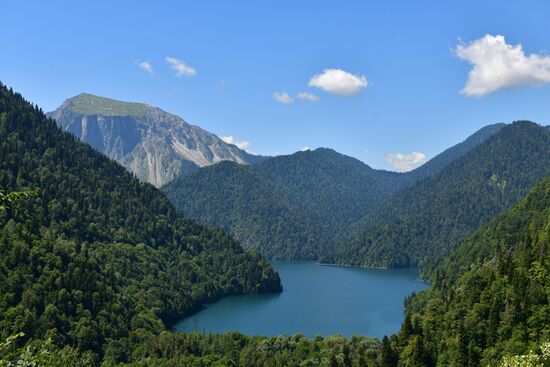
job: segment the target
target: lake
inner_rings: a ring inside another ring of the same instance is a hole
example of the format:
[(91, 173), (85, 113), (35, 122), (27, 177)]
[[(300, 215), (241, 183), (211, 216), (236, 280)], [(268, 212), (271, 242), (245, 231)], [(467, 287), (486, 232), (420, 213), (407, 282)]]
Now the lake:
[(358, 334), (380, 338), (398, 331), (404, 317), (403, 301), (405, 297), (415, 291), (426, 289), (428, 285), (419, 278), (418, 269), (395, 269), (385, 270), (319, 265), (313, 262), (295, 261), (290, 262), (274, 261), (272, 265), (280, 273), (284, 291), (279, 294), (247, 295), (226, 297), (216, 303), (207, 306), (199, 312), (178, 322), (174, 330), (182, 332), (196, 331), (210, 333), (220, 333), (230, 331), (237, 331), (247, 335), (263, 335), (268, 336), (301, 333), (309, 337), (319, 334), (324, 336), (337, 333), (347, 336)]

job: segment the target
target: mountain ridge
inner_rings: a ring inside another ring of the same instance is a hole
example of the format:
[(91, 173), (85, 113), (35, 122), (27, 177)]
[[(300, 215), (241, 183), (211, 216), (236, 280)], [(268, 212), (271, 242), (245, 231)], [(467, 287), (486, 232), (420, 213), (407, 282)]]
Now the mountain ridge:
[[(185, 215), (213, 226), (223, 228), (239, 238), (246, 247), (256, 247), (267, 257), (278, 259), (299, 259), (318, 260), (330, 252), (330, 247), (346, 238), (356, 222), (393, 195), (424, 178), (437, 173), (447, 164), (483, 142), (502, 128), (505, 124), (494, 124), (485, 127), (475, 132), (462, 142), (444, 151), (424, 165), (411, 172), (403, 173), (374, 169), (358, 159), (341, 154), (330, 148), (320, 148), (269, 158), (245, 170), (229, 164), (218, 164), (197, 170), (189, 175), (179, 177), (162, 188), (176, 208)], [(276, 219), (268, 210), (270, 205), (280, 216)], [(301, 229), (301, 234), (292, 232)]]
[(332, 257), (327, 257), (326, 261), (347, 264), (378, 267), (428, 266), (433, 259), (439, 259), (460, 242), (468, 233), (489, 220), (499, 212), (511, 206), (529, 190), (535, 182), (550, 175), (550, 133), (543, 127), (532, 122), (521, 121), (505, 126), (485, 141), (448, 165), (436, 175), (420, 181), (401, 191), (356, 224), (347, 241), (340, 243)]
[(169, 113), (157, 107), (142, 103), (126, 102), (85, 93), (68, 99), (56, 110), (46, 115), (56, 120), (59, 126), (126, 167), (140, 179), (159, 187), (180, 175), (223, 160), (229, 160), (244, 164), (254, 164), (265, 158), (251, 154), (231, 144), (225, 142), (217, 136), (195, 125), (187, 123), (183, 118)]
[(287, 156), (277, 156), (253, 165), (242, 167), (234, 163), (224, 162), (198, 170), (186, 176), (181, 176), (161, 188), (180, 213), (205, 223), (225, 229), (237, 237), (245, 246), (258, 248), (262, 254), (275, 259), (316, 259), (326, 247), (328, 237), (337, 235), (355, 219), (359, 219), (362, 213), (381, 202), (398, 187), (395, 180), (401, 174), (389, 172), (380, 173), (355, 158), (349, 157), (327, 148), (319, 148), (313, 151), (297, 152)]

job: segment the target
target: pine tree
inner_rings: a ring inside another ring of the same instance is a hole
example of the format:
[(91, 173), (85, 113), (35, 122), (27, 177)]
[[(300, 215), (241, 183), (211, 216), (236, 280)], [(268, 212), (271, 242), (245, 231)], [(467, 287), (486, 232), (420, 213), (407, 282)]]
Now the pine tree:
[(384, 336), (382, 340), (381, 346), (380, 359), (380, 366), (383, 367), (394, 367), (397, 365), (396, 361), (396, 357), (395, 353), (392, 348), (388, 337)]
[(332, 351), (330, 356), (329, 365), (331, 367), (339, 367), (339, 364), (337, 360), (335, 351)]
[(343, 345), (342, 351), (343, 357), (343, 365), (346, 367), (352, 367), (351, 353), (350, 348), (347, 342)]

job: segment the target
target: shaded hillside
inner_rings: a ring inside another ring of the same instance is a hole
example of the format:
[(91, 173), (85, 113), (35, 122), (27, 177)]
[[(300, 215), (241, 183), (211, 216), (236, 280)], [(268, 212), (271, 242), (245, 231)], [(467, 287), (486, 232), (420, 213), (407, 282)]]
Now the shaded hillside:
[(413, 183), (432, 176), (436, 174), (451, 162), (461, 157), (499, 131), (507, 125), (503, 123), (498, 123), (496, 124), (488, 125), (480, 129), (463, 141), (437, 155), (421, 166), (407, 173), (404, 182), (409, 183)]
[(0, 188), (6, 192), (36, 190), (39, 194), (21, 203), (0, 210), (0, 338), (24, 331), (26, 339), (52, 339), (55, 344), (76, 346), (81, 351), (89, 351), (96, 362), (104, 357), (112, 361), (124, 361), (130, 348), (135, 344), (166, 329), (177, 319), (225, 295), (253, 292), (281, 291), (279, 277), (264, 259), (257, 254), (244, 252), (240, 245), (227, 234), (197, 224), (178, 215), (164, 195), (150, 184), (141, 183), (121, 166), (56, 127), (56, 123), (15, 93), (0, 84)]
[(343, 232), (348, 225), (354, 222), (395, 192), (399, 187), (402, 174), (379, 170), (375, 170), (355, 158), (349, 157), (326, 148), (320, 148), (313, 151), (298, 152), (292, 155), (275, 157), (262, 162), (255, 167), (266, 179), (281, 187), (290, 201), (296, 203), (299, 208), (309, 214), (322, 228), (324, 235), (333, 235), (337, 232)]
[(449, 164), (437, 174), (400, 192), (356, 225), (350, 240), (341, 243), (333, 257), (327, 257), (326, 261), (365, 266), (385, 266), (396, 267), (421, 265), (428, 267), (433, 260), (441, 259), (460, 243), (469, 232), (486, 223), (496, 214), (508, 208), (523, 196), (537, 182), (550, 174), (550, 132), (539, 125), (529, 122), (517, 122), (503, 128), (484, 142)]
[(223, 162), (216, 165), (199, 170), (187, 176), (178, 178), (163, 189), (183, 215), (195, 218), (204, 223), (231, 231), (239, 239), (245, 247), (257, 247), (260, 252), (271, 258), (284, 259), (300, 258), (305, 259), (314, 259), (319, 251), (323, 241), (320, 228), (297, 207), (295, 203), (289, 200), (278, 186), (268, 180), (252, 166), (245, 166), (230, 162)]
[(248, 247), (257, 247), (267, 257), (279, 259), (312, 259), (325, 258), (334, 244), (349, 236), (352, 225), (379, 206), (396, 192), (420, 180), (435, 174), (445, 167), (448, 163), (460, 157), (498, 131), (505, 124), (495, 124), (481, 129), (464, 141), (445, 151), (414, 171), (407, 173), (396, 173), (373, 169), (358, 160), (324, 148), (271, 158), (246, 169), (234, 164), (220, 164), (199, 170), (188, 176), (180, 177), (164, 187), (164, 191), (180, 212), (199, 221), (228, 230), (238, 238)]
[(279, 259), (316, 259), (338, 237), (344, 234), (349, 225), (379, 204), (397, 189), (400, 174), (374, 170), (361, 162), (328, 149), (318, 149), (314, 151), (299, 152), (292, 155), (275, 157), (255, 165), (246, 167), (229, 163), (222, 163), (196, 171), (189, 175), (182, 176), (162, 188), (176, 208), (183, 214), (210, 225), (227, 229), (247, 246), (256, 247), (266, 256)]

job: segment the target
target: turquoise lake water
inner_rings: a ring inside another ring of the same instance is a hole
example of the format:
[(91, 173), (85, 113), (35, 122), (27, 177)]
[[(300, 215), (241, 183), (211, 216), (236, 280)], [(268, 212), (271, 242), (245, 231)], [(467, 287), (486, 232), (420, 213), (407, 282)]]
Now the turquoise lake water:
[(247, 335), (263, 335), (268, 336), (301, 333), (309, 337), (319, 334), (324, 336), (338, 333), (348, 337), (355, 334), (379, 337), (392, 334), (399, 330), (404, 314), (403, 302), (405, 297), (415, 291), (426, 289), (428, 285), (419, 278), (418, 269), (396, 269), (384, 270), (318, 265), (313, 262), (289, 262), (275, 261), (271, 263), (280, 274), (284, 290), (279, 294), (231, 296), (207, 306), (196, 314), (182, 320), (174, 327), (176, 331), (187, 332), (191, 331), (220, 333), (228, 331), (237, 331)]

